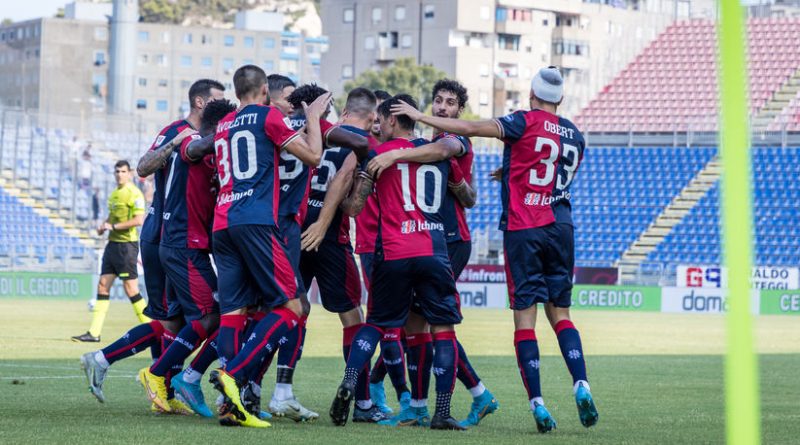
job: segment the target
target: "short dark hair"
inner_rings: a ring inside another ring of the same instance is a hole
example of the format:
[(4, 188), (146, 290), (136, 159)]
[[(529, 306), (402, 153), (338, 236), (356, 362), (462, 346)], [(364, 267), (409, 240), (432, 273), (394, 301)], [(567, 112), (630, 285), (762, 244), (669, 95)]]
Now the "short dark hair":
[(375, 94), (367, 88), (359, 87), (349, 91), (344, 109), (363, 118), (369, 113), (375, 110), (377, 103), (377, 99)]
[(120, 160), (116, 162), (114, 167), (116, 171), (117, 168), (125, 167), (129, 170), (131, 170), (131, 168), (129, 162), (126, 160)]
[(220, 100), (216, 100), (208, 103), (203, 111), (201, 119), (201, 128), (209, 129), (213, 129), (221, 119), (231, 112), (236, 110), (236, 105), (226, 99), (222, 99)]
[(303, 110), (302, 101), (309, 105), (319, 97), (327, 93), (328, 91), (318, 86), (314, 83), (310, 84), (304, 84), (293, 91), (287, 98), (287, 100), (292, 106), (296, 112)]
[(194, 108), (194, 101), (197, 97), (201, 97), (206, 101), (211, 95), (211, 89), (217, 89), (221, 91), (225, 91), (225, 87), (218, 81), (210, 79), (201, 79), (194, 82), (191, 86), (188, 93), (190, 107)]
[(234, 72), (233, 79), (236, 97), (241, 98), (247, 96), (256, 92), (267, 83), (267, 77), (265, 72), (260, 67), (253, 65), (243, 65)]
[[(404, 94), (399, 94), (383, 101), (378, 107), (378, 111), (384, 118), (388, 118), (391, 114), (391, 107), (396, 104), (399, 104), (401, 100), (418, 110), (418, 106), (416, 102), (410, 95)], [(415, 126), (415, 121), (405, 115), (396, 116), (399, 125), (404, 129), (409, 130), (413, 130)]]
[(384, 101), (389, 99), (393, 96), (386, 91), (382, 90), (375, 90), (374, 93), (378, 101)]
[(268, 89), (270, 93), (283, 91), (282, 90), (289, 86), (296, 87), (296, 83), (288, 77), (283, 75), (277, 74), (272, 74), (267, 77)]
[(434, 84), (431, 95), (432, 102), (439, 91), (445, 91), (450, 92), (456, 95), (458, 101), (459, 107), (465, 107), (465, 106), (469, 99), (467, 89), (456, 80), (446, 79), (441, 79)]

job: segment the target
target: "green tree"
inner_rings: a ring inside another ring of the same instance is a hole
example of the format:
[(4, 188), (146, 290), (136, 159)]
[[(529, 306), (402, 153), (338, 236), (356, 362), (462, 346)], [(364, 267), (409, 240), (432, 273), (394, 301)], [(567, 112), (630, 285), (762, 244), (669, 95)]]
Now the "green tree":
[[(373, 90), (382, 89), (393, 95), (403, 93), (411, 95), (418, 103), (421, 109), (425, 109), (430, 102), (431, 91), (436, 81), (446, 77), (446, 73), (431, 66), (417, 65), (413, 59), (409, 58), (398, 59), (392, 66), (379, 71), (370, 70), (362, 73), (355, 79), (345, 83), (345, 91), (349, 91), (357, 87), (363, 87)], [(345, 98), (339, 98), (337, 103), (339, 109), (343, 108)]]
[(184, 14), (182, 2), (166, 0), (146, 0), (140, 3), (139, 11), (143, 22), (152, 23), (179, 23), (183, 20)]

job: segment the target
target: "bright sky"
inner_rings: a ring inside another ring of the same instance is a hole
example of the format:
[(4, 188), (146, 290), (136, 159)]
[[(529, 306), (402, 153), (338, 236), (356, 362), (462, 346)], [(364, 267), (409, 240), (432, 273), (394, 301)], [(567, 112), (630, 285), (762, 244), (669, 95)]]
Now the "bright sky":
[(58, 9), (73, 0), (40, 0), (12, 2), (12, 0), (0, 0), (0, 3), (12, 3), (15, 5), (10, 8), (0, 8), (0, 19), (9, 18), (14, 21), (18, 21), (42, 17), (50, 17), (54, 16)]

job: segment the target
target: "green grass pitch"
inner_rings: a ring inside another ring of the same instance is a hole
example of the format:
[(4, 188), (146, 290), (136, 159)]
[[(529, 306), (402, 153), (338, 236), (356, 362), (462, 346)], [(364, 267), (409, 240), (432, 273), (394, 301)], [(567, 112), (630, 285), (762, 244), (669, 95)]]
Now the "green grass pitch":
[[(588, 430), (580, 425), (571, 395), (571, 381), (550, 328), (540, 324), (537, 330), (542, 352), (542, 385), (545, 399), (559, 426), (552, 435), (537, 434), (513, 354), (511, 313), (499, 310), (467, 310), (459, 335), (478, 373), (500, 401), (500, 410), (466, 433), (438, 432), (415, 428), (397, 429), (350, 423), (344, 428), (332, 426), (326, 413), (342, 373), (341, 332), (337, 318), (318, 307), (313, 307), (304, 356), (295, 375), (295, 393), (306, 406), (321, 413), (319, 422), (304, 425), (277, 419), (268, 431), (219, 427), (214, 420), (152, 414), (141, 387), (133, 380), (137, 370), (149, 363), (147, 352), (114, 365), (105, 386), (107, 404), (100, 404), (89, 394), (77, 358), (95, 346), (71, 343), (68, 337), (83, 331), (90, 320), (84, 302), (0, 300), (0, 443), (138, 444), (246, 442), (344, 444), (447, 443), (470, 444), (541, 443), (576, 444), (704, 444), (725, 443), (723, 379), (724, 320), (720, 316), (576, 311), (573, 318), (583, 337), (590, 380), (600, 414), (600, 424)], [(796, 444), (800, 435), (800, 408), (797, 372), (800, 367), (800, 331), (796, 317), (762, 316), (756, 322), (756, 348), (760, 355), (763, 442), (767, 444)], [(135, 322), (127, 303), (113, 302), (100, 345), (108, 345)], [(458, 382), (453, 411), (458, 418), (466, 414), (471, 398)], [(275, 377), (272, 370), (265, 379), (265, 398), (269, 395)], [(217, 395), (208, 383), (204, 387), (209, 404)]]

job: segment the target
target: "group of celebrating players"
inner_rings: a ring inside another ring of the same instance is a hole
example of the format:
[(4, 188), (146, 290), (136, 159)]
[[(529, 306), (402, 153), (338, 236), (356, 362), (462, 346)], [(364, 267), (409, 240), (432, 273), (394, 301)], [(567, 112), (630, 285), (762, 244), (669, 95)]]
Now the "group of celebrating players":
[[(149, 300), (145, 312), (153, 321), (138, 325), (109, 346), (80, 357), (92, 393), (103, 403), (103, 382), (110, 365), (150, 347), (154, 362), (137, 375), (155, 412), (213, 416), (201, 390), (200, 379), (217, 359), (221, 367), (210, 372), (209, 380), (220, 393), (216, 412), (221, 424), (264, 428), (273, 415), (308, 422), (319, 416), (299, 403), (292, 392), (293, 373), (301, 358), (310, 308), (307, 291), (316, 277), (322, 307), (339, 315), (343, 330), (344, 377), (328, 412), (335, 425), (346, 425), (353, 405), (352, 421), (395, 426), (429, 426), (433, 429), (464, 430), (498, 409), (498, 402), (472, 367), (453, 327), (463, 320), (455, 282), (470, 258), (471, 242), (464, 209), (475, 205), (470, 136), (494, 137), (506, 142), (502, 166), (493, 175), (502, 185), (505, 263), (518, 364), (538, 431), (551, 431), (557, 424), (543, 403), (539, 380), (539, 351), (534, 329), (538, 303), (542, 303), (572, 377), (580, 421), (587, 428), (599, 419), (589, 388), (580, 337), (569, 317), (574, 256), (569, 186), (580, 163), (585, 143), (573, 123), (555, 114), (563, 95), (563, 80), (557, 68), (543, 68), (531, 82), (531, 109), (484, 122), (458, 120), (467, 102), (467, 90), (455, 80), (439, 80), (431, 92), (432, 116), (420, 112), (412, 96), (358, 88), (350, 90), (337, 124), (327, 122), (332, 94), (314, 84), (297, 86), (288, 78), (245, 64), (232, 76), (238, 107), (224, 98), (224, 85), (214, 80), (200, 79), (189, 88), (190, 115), (165, 127), (137, 166), (139, 176), (154, 175), (155, 193), (139, 238)], [(450, 400), (458, 378), (474, 397), (468, 417), (459, 422), (450, 415)], [(262, 378), (277, 355), (277, 380), (267, 410), (260, 409)], [(382, 380), (389, 375), (401, 409), (395, 417), (387, 404)], [(416, 121), (435, 128), (432, 142), (415, 135)], [(427, 402), (431, 373), (435, 376), (435, 412), (430, 416)], [(367, 315), (361, 309), (362, 280), (368, 291)], [(355, 250), (350, 241), (350, 217), (356, 221)], [(381, 352), (373, 368), (369, 365), (379, 343)], [(188, 367), (183, 363), (197, 350)]]

